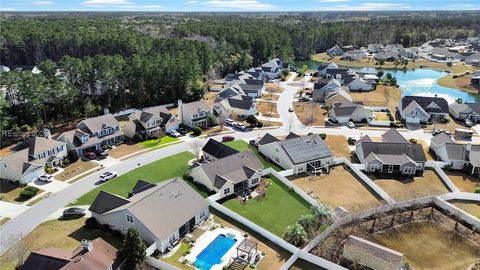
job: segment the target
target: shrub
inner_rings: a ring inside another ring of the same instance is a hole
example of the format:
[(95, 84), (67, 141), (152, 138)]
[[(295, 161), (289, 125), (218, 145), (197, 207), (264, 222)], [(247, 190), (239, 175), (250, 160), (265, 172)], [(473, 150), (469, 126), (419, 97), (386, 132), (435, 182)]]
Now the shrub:
[(134, 142), (138, 142), (137, 143), (142, 141), (143, 139), (142, 135), (137, 133), (136, 132), (133, 136), (133, 138), (132, 138)]
[(63, 163), (66, 167), (67, 166), (70, 165), (70, 161), (69, 158), (64, 158)]
[(319, 135), (322, 140), (325, 140), (327, 136), (328, 135), (324, 133), (320, 133)]
[(90, 217), (86, 219), (85, 223), (85, 227), (88, 229), (97, 229), (99, 225), (97, 221), (94, 217)]
[(474, 192), (474, 193), (479, 194), (480, 194), (480, 187), (477, 187)]
[(32, 186), (28, 186), (23, 189), (27, 191), (34, 192), (35, 194), (40, 190), (37, 188)]
[(46, 167), (45, 169), (46, 173), (51, 174), (54, 172), (54, 169), (50, 167)]
[(118, 140), (115, 142), (115, 146), (118, 146), (124, 143), (123, 140)]
[(77, 161), (78, 161), (79, 157), (78, 158), (78, 154), (75, 150), (71, 150), (69, 151), (68, 152), (68, 158), (71, 163), (73, 163)]
[(37, 193), (26, 190), (23, 190), (25, 191), (20, 192), (19, 197), (24, 200), (27, 200), (33, 197)]
[(102, 224), (99, 226), (100, 230), (105, 231), (109, 231), (110, 230), (110, 226), (107, 224)]
[(262, 128), (264, 126), (263, 122), (259, 122), (261, 121), (257, 122), (257, 126), (258, 128)]
[(192, 128), (192, 130), (193, 136), (197, 136), (201, 135), (202, 131), (199, 127), (196, 127)]
[(192, 181), (193, 179), (194, 178), (190, 176), (188, 172), (185, 172), (183, 175), (183, 179), (186, 181)]

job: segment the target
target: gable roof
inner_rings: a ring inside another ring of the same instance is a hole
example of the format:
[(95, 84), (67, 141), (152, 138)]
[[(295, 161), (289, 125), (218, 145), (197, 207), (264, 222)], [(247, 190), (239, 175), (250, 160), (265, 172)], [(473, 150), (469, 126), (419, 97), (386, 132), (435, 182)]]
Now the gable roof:
[(294, 138), (296, 138), (300, 137), (300, 136), (292, 132), (290, 132), (285, 138), (286, 140)]
[(36, 156), (38, 154), (54, 148), (60, 147), (66, 145), (66, 143), (54, 139), (50, 139), (42, 137), (36, 136), (34, 136), (29, 138), (22, 143), (12, 148), (12, 150), (17, 151), (28, 149), (28, 154), (32, 156)]
[(90, 206), (88, 210), (98, 214), (103, 214), (119, 207), (125, 205), (129, 203), (129, 200), (114, 194), (101, 190), (96, 197), (92, 204)]
[(444, 132), (442, 132), (434, 136), (433, 137), (431, 140), (432, 143), (439, 145), (445, 143), (454, 143), (454, 142), (448, 134)]
[[(108, 126), (112, 127), (119, 126), (119, 123), (112, 114), (108, 114), (99, 116), (96, 117), (88, 118), (80, 122), (77, 126), (78, 127), (84, 132), (86, 132), (92, 134), (95, 132), (102, 130), (104, 127)], [(82, 127), (84, 126), (87, 130), (86, 130)]]
[(468, 152), (466, 147), (467, 146), (463, 144), (451, 143), (445, 143), (445, 147), (447, 155), (449, 160), (460, 160), (464, 161), (468, 160)]
[(254, 102), (254, 98), (249, 96), (243, 95), (237, 95), (229, 98), (227, 98), (227, 100), (229, 104), (232, 108), (235, 108), (245, 110), (249, 110), (252, 106)]
[(321, 159), (332, 156), (332, 153), (328, 147), (320, 137), (318, 134), (306, 135), (308, 136), (299, 137), (277, 142), (280, 146), (285, 152), (293, 164), (298, 164)]
[(201, 111), (206, 111), (211, 112), (212, 110), (212, 109), (204, 100), (200, 100), (198, 101), (187, 103), (183, 103), (183, 109), (184, 113), (195, 113)]
[(401, 104), (402, 110), (406, 108), (409, 104), (415, 101), (425, 112), (430, 113), (449, 113), (449, 109), (448, 103), (444, 98), (438, 97), (413, 96), (404, 96), (401, 100)]
[(258, 145), (263, 145), (278, 141), (280, 140), (270, 134), (268, 133), (267, 133), (259, 140)]
[(226, 157), (240, 152), (224, 144), (213, 139), (209, 139), (205, 145), (203, 146), (202, 151), (218, 159)]
[(381, 135), (382, 137), (383, 142), (400, 143), (410, 143), (395, 129), (393, 128)]
[(407, 143), (385, 142), (362, 142), (359, 144), (362, 149), (363, 156), (364, 158), (369, 157), (370, 153), (374, 153), (376, 155), (392, 155), (401, 156), (405, 154), (407, 156), (416, 162), (426, 162), (426, 157), (422, 147), (420, 144)]
[(5, 168), (8, 168), (14, 172), (18, 175), (22, 175), (29, 170), (39, 169), (43, 167), (43, 164), (37, 164), (33, 158), (29, 154), (29, 149), (25, 149), (15, 152), (2, 158)]

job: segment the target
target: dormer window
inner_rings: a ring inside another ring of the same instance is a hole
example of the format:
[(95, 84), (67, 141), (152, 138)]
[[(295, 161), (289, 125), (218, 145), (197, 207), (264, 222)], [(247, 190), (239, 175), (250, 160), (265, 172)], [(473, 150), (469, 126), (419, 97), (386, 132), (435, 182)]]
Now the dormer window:
[(127, 214), (126, 217), (127, 221), (132, 224), (134, 224), (134, 219), (132, 215)]
[(89, 139), (89, 136), (86, 134), (81, 137), (81, 142), (83, 143), (87, 143)]

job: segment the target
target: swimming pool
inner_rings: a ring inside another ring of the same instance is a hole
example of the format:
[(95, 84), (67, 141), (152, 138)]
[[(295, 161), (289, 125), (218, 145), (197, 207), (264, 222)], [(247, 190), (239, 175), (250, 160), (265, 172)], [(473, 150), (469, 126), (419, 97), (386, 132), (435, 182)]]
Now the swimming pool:
[(230, 235), (228, 237), (223, 234), (219, 234), (206, 248), (202, 250), (196, 258), (194, 265), (197, 268), (201, 270), (210, 270), (213, 265), (221, 263), (221, 259), (230, 248), (235, 244), (237, 240)]

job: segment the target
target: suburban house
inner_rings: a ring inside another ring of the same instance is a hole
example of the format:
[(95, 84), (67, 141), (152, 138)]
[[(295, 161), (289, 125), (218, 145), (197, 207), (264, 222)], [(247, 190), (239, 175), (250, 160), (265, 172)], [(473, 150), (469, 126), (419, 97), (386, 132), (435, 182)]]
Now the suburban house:
[(168, 132), (179, 128), (179, 122), (174, 115), (172, 115), (164, 105), (159, 106), (151, 107), (136, 111), (128, 116), (128, 120), (122, 128), (123, 132), (126, 137), (132, 138), (134, 134), (144, 134), (150, 137), (159, 137), (163, 136)]
[(409, 47), (411, 48), (403, 48), (399, 50), (399, 56), (403, 58), (410, 59), (414, 59), (418, 58), (418, 48), (414, 47)]
[(103, 145), (111, 145), (124, 140), (124, 133), (120, 129), (120, 125), (114, 116), (110, 114), (85, 119), (77, 125), (75, 130), (68, 131), (61, 134), (57, 139), (66, 143), (67, 145), (67, 150), (76, 150), (79, 155), (83, 155), (85, 152), (95, 150), (100, 150)]
[(324, 102), (326, 97), (331, 93), (338, 90), (342, 88), (341, 82), (335, 79), (320, 79), (318, 82), (314, 83), (314, 85), (312, 93), (312, 97), (313, 101), (318, 102)]
[(476, 70), (472, 78), (471, 79), (470, 84), (474, 86), (480, 86), (480, 70)]
[(260, 97), (265, 90), (266, 89), (265, 84), (263, 80), (251, 79), (244, 79), (245, 83), (239, 84), (238, 85), (244, 92), (247, 96), (253, 97), (255, 98)]
[(465, 58), (465, 63), (469, 65), (476, 66), (480, 66), (480, 52), (477, 52)]
[(156, 184), (152, 184), (139, 179), (130, 194), (132, 195), (127, 199), (114, 194), (103, 191), (99, 193), (91, 205), (89, 209), (98, 223), (107, 225), (113, 230), (118, 231), (124, 235), (130, 227), (137, 229), (142, 239), (149, 245), (156, 244), (156, 249), (163, 253), (169, 250), (174, 246), (187, 234), (193, 231), (199, 223), (206, 219), (209, 215), (209, 209), (207, 201), (202, 197), (184, 181), (180, 179), (173, 179)]
[(117, 249), (101, 238), (97, 238), (93, 240), (82, 240), (79, 247), (72, 251), (49, 247), (36, 251), (32, 251), (24, 263), (19, 269), (26, 270), (82, 270), (86, 269), (93, 270), (120, 270), (121, 261), (117, 257)]
[(382, 44), (368, 44), (367, 49), (368, 53), (373, 54), (373, 53), (377, 53), (383, 50), (384, 49), (384, 45)]
[(353, 235), (349, 235), (344, 244), (343, 249), (343, 257), (354, 262), (367, 267), (369, 269), (395, 270), (399, 270), (403, 269), (404, 255), (401, 253)]
[(240, 152), (224, 144), (213, 139), (209, 139), (202, 149), (202, 156), (203, 160), (208, 161), (214, 161), (231, 155), (239, 153)]
[(385, 61), (392, 62), (399, 59), (400, 58), (399, 53), (398, 51), (383, 51), (375, 54), (374, 59), (378, 61)]
[(350, 69), (346, 68), (328, 68), (325, 72), (325, 76), (323, 76), (323, 78), (330, 79), (335, 78), (333, 79), (341, 80), (343, 79), (341, 78), (347, 74), (351, 73)]
[(178, 100), (178, 108), (177, 112), (179, 121), (184, 124), (190, 127), (205, 127), (209, 125), (209, 116), (213, 114), (213, 109), (203, 100), (187, 103), (183, 103), (182, 100)]
[(338, 67), (339, 66), (332, 62), (327, 62), (329, 63), (321, 63), (317, 69), (318, 73), (319, 73), (319, 77), (323, 78), (326, 74), (326, 71), (329, 69), (337, 69)]
[(352, 50), (345, 52), (341, 57), (342, 60), (349, 60), (354, 61), (366, 58), (367, 56), (365, 52), (360, 50)]
[(353, 100), (350, 94), (346, 91), (342, 89), (339, 89), (339, 90), (332, 92), (325, 97), (325, 105), (331, 107), (335, 104), (338, 103), (344, 103), (353, 102)]
[(450, 163), (449, 165), (451, 169), (460, 170), (466, 169), (470, 174), (480, 176), (480, 145), (465, 144), (461, 144), (455, 143), (449, 135), (444, 132), (442, 132), (435, 136), (431, 139), (430, 150), (434, 152), (439, 160)]
[(372, 91), (376, 87), (376, 83), (375, 80), (366, 80), (363, 78), (358, 76), (358, 77), (349, 82), (347, 85), (351, 91)]
[[(210, 190), (218, 194), (219, 198), (223, 198), (232, 195), (249, 193), (248, 191), (259, 184), (262, 176), (263, 165), (252, 151), (248, 150), (243, 152), (230, 154), (224, 153), (221, 158), (216, 158), (209, 162), (199, 164), (199, 166), (195, 166), (190, 169), (190, 175), (194, 181), (203, 185)], [(205, 156), (203, 160), (207, 160)]]
[(345, 52), (337, 45), (334, 46), (326, 51), (328, 55), (335, 56), (340, 56), (344, 54)]
[(22, 184), (26, 184), (35, 180), (40, 176), (45, 173), (45, 166), (55, 167), (62, 164), (64, 159), (67, 155), (67, 148), (66, 143), (51, 138), (48, 131), (44, 131), (44, 135), (48, 136), (47, 138), (35, 136), (27, 139), (22, 143), (12, 148), (12, 153), (0, 159), (0, 179), (10, 180)]
[[(254, 98), (249, 96), (238, 94), (224, 99), (219, 102), (220, 103), (215, 104), (215, 110), (225, 115), (229, 118), (245, 118), (251, 115), (255, 115), (257, 111)], [(220, 106), (222, 108), (216, 108)]]
[(292, 133), (284, 140), (280, 140), (267, 133), (258, 143), (260, 152), (268, 159), (277, 164), (285, 170), (292, 170), (294, 174), (303, 173), (309, 171), (318, 172), (322, 170), (328, 170), (330, 165), (334, 165), (334, 158), (331, 151), (318, 134), (314, 134), (305, 136), (299, 136)]
[(456, 60), (460, 61), (465, 59), (464, 58), (461, 54), (454, 52), (450, 52), (447, 48), (441, 47), (435, 47), (427, 54), (433, 59), (443, 61), (449, 61)]
[(426, 123), (433, 119), (448, 119), (449, 109), (448, 102), (443, 98), (436, 97), (413, 96), (403, 96), (398, 107), (398, 110), (402, 119), (407, 123)]
[(479, 123), (480, 121), (480, 103), (458, 103), (456, 102), (449, 105), (449, 111), (450, 113), (455, 119), (460, 120), (466, 120), (466, 119), (470, 120), (475, 123)]
[(283, 62), (277, 58), (278, 59), (273, 59), (261, 65), (261, 68), (267, 78), (272, 79), (278, 78), (283, 70), (284, 69), (288, 69), (289, 65), (288, 64)]
[(418, 53), (421, 54), (428, 54), (432, 51), (434, 47), (427, 42), (418, 47)]
[(358, 104), (351, 102), (344, 102), (342, 103), (337, 103), (333, 104), (332, 109), (328, 113), (329, 118), (340, 123), (346, 123), (350, 121), (355, 122), (362, 122), (366, 123), (368, 120), (373, 118), (373, 112), (364, 108), (364, 107)]

